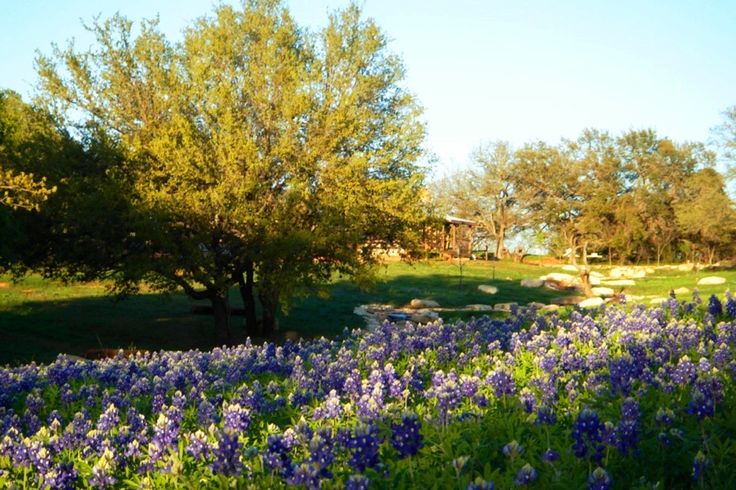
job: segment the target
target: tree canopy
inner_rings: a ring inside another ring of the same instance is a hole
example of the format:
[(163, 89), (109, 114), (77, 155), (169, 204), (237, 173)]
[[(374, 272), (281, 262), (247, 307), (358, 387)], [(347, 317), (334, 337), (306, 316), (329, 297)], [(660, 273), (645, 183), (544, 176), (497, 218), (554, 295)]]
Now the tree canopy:
[[(422, 184), (421, 160), (424, 132), (419, 105), (402, 85), (404, 70), (399, 58), (389, 52), (386, 37), (372, 20), (364, 19), (356, 5), (331, 15), (326, 29), (314, 34), (297, 25), (281, 1), (246, 1), (240, 9), (222, 5), (187, 28), (180, 43), (167, 40), (153, 19), (137, 26), (120, 15), (91, 25), (97, 43), (85, 52), (72, 45), (37, 59), (43, 104), (88, 148), (106, 154), (105, 179), (116, 192), (108, 200), (124, 199), (124, 218), (115, 221), (110, 259), (96, 268), (110, 272), (122, 291), (144, 281), (164, 290), (180, 287), (193, 298), (211, 300), (220, 326), (229, 330), (228, 289), (240, 284), (251, 334), (256, 332), (252, 297), (256, 290), (263, 306), (262, 334), (272, 330), (276, 308), (298, 289), (327, 279), (335, 272), (358, 276), (373, 262), (372, 250), (386, 244), (405, 244), (411, 224), (421, 219), (421, 208), (415, 198)], [(60, 260), (66, 270), (75, 270), (72, 263)]]
[(28, 210), (38, 210), (40, 205), (56, 190), (53, 186), (49, 187), (44, 176), (37, 176), (32, 172), (42, 169), (54, 142), (60, 138), (51, 122), (44, 114), (23, 102), (18, 94), (10, 91), (0, 91), (0, 204), (12, 208), (20, 208)]
[(505, 145), (487, 147), (475, 153), (476, 167), (453, 176), (449, 186), (441, 184), (435, 188), (449, 197), (449, 208), (461, 217), (475, 220), (494, 237), (499, 258), (506, 235), (493, 230), (513, 231), (525, 228), (540, 230), (547, 236), (549, 245), (560, 255), (567, 254), (574, 263), (579, 254), (586, 263), (588, 251), (601, 251), (621, 262), (658, 261), (699, 257), (711, 263), (719, 253), (726, 256), (736, 225), (733, 220), (733, 204), (726, 194), (724, 181), (714, 168), (715, 154), (699, 143), (676, 143), (649, 130), (628, 131), (616, 137), (597, 130), (586, 130), (575, 140), (563, 140), (557, 145), (540, 142), (528, 143), (514, 150)]

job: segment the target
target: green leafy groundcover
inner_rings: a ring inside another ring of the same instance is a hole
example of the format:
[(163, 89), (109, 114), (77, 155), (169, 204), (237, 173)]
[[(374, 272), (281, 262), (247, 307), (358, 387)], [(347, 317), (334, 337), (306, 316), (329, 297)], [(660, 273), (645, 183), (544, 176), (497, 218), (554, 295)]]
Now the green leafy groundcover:
[(276, 488), (295, 485), (310, 488), (563, 488), (736, 488), (736, 419), (734, 390), (736, 334), (736, 302), (727, 293), (725, 306), (714, 296), (702, 306), (696, 292), (692, 302), (669, 301), (656, 309), (629, 305), (543, 316), (530, 309), (519, 309), (503, 320), (484, 318), (456, 324), (398, 325), (387, 323), (374, 331), (347, 331), (340, 339), (257, 346), (248, 344), (205, 352), (164, 352), (92, 362), (60, 357), (51, 365), (0, 369), (0, 486), (12, 488), (126, 488)]

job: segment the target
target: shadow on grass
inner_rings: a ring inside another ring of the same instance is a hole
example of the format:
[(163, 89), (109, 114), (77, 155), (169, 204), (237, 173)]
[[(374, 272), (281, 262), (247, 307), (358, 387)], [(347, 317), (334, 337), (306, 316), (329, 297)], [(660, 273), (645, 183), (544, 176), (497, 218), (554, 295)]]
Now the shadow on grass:
[[(0, 337), (6, 340), (0, 344), (0, 365), (52, 361), (60, 352), (82, 356), (87, 350), (102, 348), (136, 348), (150, 350), (210, 349), (225, 343), (225, 334), (216, 330), (211, 316), (190, 314), (191, 302), (182, 294), (143, 294), (119, 301), (104, 295), (63, 298), (63, 291), (57, 295), (60, 299), (33, 300), (19, 297), (0, 308)], [(448, 274), (427, 274), (421, 275), (401, 274), (379, 282), (368, 292), (345, 280), (339, 280), (326, 287), (327, 296), (312, 294), (293, 300), (287, 314), (279, 313), (280, 339), (286, 331), (305, 338), (337, 335), (345, 328), (363, 327), (362, 322), (352, 311), (356, 306), (369, 303), (386, 303), (401, 307), (414, 298), (432, 298), (446, 308), (461, 307), (467, 304), (513, 302), (524, 304), (533, 301), (545, 302), (562, 294), (550, 290), (522, 288), (517, 280), (492, 280), (478, 276), (464, 277)], [(234, 342), (243, 342), (245, 338), (241, 317), (233, 317)], [(477, 290), (480, 284), (496, 285), (499, 289), (498, 295), (488, 295)], [(469, 318), (468, 313), (444, 314), (446, 321)], [(231, 297), (234, 306), (238, 306), (238, 294), (233, 290)]]

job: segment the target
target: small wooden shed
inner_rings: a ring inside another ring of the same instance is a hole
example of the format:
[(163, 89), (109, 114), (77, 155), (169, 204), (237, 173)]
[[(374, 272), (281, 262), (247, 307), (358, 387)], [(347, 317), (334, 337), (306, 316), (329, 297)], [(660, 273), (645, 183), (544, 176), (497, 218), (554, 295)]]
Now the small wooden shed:
[(474, 221), (470, 220), (448, 215), (444, 220), (443, 230), (442, 251), (444, 255), (456, 258), (459, 257), (470, 257), (472, 253), (473, 239), (474, 231), (478, 224)]

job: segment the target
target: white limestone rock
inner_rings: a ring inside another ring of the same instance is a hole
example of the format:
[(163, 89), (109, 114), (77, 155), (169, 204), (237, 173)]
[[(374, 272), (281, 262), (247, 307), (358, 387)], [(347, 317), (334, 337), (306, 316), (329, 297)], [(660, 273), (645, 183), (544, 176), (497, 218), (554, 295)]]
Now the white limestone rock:
[(440, 306), (438, 302), (430, 299), (412, 299), (409, 306), (414, 309), (436, 308)]
[(578, 304), (579, 307), (585, 309), (590, 309), (597, 308), (604, 304), (604, 300), (599, 297), (593, 297), (585, 299)]
[(499, 289), (495, 286), (489, 285), (478, 285), (478, 290), (484, 293), (493, 295), (498, 293)]
[(614, 296), (615, 292), (613, 288), (607, 287), (596, 287), (592, 288), (592, 294), (595, 296), (605, 297), (609, 297)]
[(539, 278), (542, 280), (548, 280), (555, 281), (561, 283), (572, 284), (578, 280), (578, 278), (569, 274), (553, 272)]
[(465, 309), (473, 311), (491, 311), (493, 310), (493, 306), (485, 304), (471, 304), (465, 306)]
[(527, 279), (522, 279), (520, 283), (521, 286), (527, 288), (538, 288), (543, 286), (544, 284), (544, 280), (540, 279), (530, 278), (525, 278)]
[(510, 312), (512, 307), (513, 306), (517, 306), (517, 303), (516, 303), (510, 302), (512, 303), (498, 303), (494, 305), (493, 310), (495, 311), (506, 312)]
[(700, 279), (697, 283), (698, 286), (716, 285), (720, 285), (726, 283), (726, 279), (722, 277), (718, 276), (708, 276)]
[(627, 267), (614, 267), (609, 273), (609, 277), (613, 279), (622, 279), (627, 278), (631, 279), (642, 278), (646, 277), (647, 273), (647, 268)]

